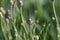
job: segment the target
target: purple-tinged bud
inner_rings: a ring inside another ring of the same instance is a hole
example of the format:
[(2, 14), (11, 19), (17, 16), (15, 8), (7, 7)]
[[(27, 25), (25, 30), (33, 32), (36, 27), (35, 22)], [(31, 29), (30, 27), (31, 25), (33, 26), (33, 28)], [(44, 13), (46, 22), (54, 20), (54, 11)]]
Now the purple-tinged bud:
[(10, 9), (7, 9), (6, 12), (8, 14), (12, 13), (11, 12)]
[(34, 37), (34, 40), (39, 40), (39, 36), (37, 35), (32, 36)]
[(32, 23), (32, 19), (30, 18), (29, 17), (28, 22), (31, 24)]

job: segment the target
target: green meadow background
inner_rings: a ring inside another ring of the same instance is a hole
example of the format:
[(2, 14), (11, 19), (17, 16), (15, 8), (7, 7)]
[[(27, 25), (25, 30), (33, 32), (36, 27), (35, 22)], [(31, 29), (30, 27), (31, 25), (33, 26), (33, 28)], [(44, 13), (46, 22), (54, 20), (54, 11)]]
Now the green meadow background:
[[(0, 0), (0, 36), (0, 40), (60, 40), (60, 0), (22, 0), (23, 2), (23, 6), (21, 6), (21, 2), (20, 4), (19, 0), (15, 0), (14, 4), (12, 5), (10, 2), (10, 0)], [(10, 11), (7, 12), (8, 8)], [(2, 11), (1, 9), (2, 7), (3, 9)]]

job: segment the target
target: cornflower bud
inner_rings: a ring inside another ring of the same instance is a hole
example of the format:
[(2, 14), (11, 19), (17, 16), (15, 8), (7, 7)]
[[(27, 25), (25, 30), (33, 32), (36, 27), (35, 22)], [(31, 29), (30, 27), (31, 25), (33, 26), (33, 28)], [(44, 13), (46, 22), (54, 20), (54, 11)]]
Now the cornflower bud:
[(8, 14), (12, 13), (11, 12), (10, 9), (7, 9), (6, 12)]
[(30, 23), (32, 23), (32, 19), (30, 17), (28, 20), (28, 23), (32, 24)]
[(10, 3), (13, 5), (15, 1), (16, 0), (10, 0)]
[(20, 4), (20, 6), (23, 6), (23, 1), (21, 0), (19, 0)]

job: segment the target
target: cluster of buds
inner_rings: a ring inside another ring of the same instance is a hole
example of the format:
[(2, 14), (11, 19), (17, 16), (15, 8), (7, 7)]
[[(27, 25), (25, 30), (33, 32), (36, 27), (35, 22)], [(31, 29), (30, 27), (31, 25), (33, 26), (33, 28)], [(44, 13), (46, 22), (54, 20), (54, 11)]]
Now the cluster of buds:
[(16, 0), (10, 0), (10, 3), (13, 5), (15, 1)]
[(20, 4), (20, 6), (23, 6), (23, 1), (21, 0), (19, 0)]
[(5, 19), (6, 23), (9, 23), (9, 17), (8, 17), (10, 13), (10, 9), (6, 9)]
[[(0, 16), (3, 17), (3, 14), (6, 14), (6, 12), (3, 7), (0, 7)], [(8, 24), (9, 22), (8, 18), (5, 18), (5, 20)]]

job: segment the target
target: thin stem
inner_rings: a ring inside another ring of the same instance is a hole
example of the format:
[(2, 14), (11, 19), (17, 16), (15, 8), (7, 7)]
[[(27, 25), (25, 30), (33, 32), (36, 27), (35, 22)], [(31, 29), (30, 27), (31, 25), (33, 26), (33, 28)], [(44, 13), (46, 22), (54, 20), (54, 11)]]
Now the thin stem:
[[(54, 3), (56, 2), (54, 0), (53, 3), (53, 11), (56, 19), (57, 27), (58, 32), (59, 30), (58, 31), (59, 25), (58, 18), (56, 12)], [(58, 34), (59, 36), (59, 31)]]
[(53, 0), (53, 9), (56, 20), (58, 28), (59, 26), (58, 17), (57, 17), (55, 9), (54, 2)]
[(44, 37), (44, 39), (42, 40), (46, 40), (46, 38), (49, 28), (51, 24), (52, 23), (49, 23), (46, 30)]
[(11, 20), (12, 18), (12, 4), (11, 6)]
[(22, 22), (25, 30), (27, 34), (28, 34), (28, 33), (25, 26), (24, 21), (24, 19), (22, 18), (24, 18), (22, 14), (22, 7), (20, 7), (21, 15)]

